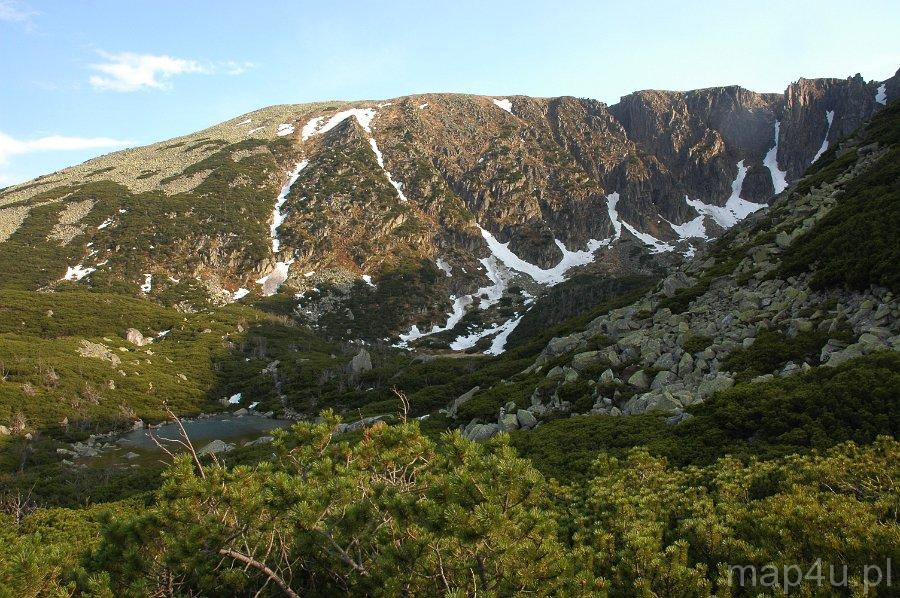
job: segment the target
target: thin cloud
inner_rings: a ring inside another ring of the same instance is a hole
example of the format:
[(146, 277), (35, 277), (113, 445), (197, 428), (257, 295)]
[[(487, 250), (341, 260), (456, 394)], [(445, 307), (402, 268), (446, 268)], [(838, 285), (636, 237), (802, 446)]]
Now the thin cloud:
[(55, 135), (29, 140), (19, 140), (0, 132), (0, 164), (6, 164), (11, 156), (43, 152), (72, 151), (92, 149), (112, 148), (123, 147), (131, 144), (130, 141), (116, 139), (105, 137), (79, 137)]
[(96, 89), (121, 92), (129, 92), (147, 88), (164, 89), (170, 86), (169, 79), (176, 75), (191, 73), (204, 73), (208, 72), (196, 61), (176, 58), (165, 55), (143, 55), (131, 53), (122, 53), (116, 54), (100, 53), (108, 62), (91, 65), (91, 68), (104, 74), (90, 76), (89, 83)]
[(29, 23), (31, 19), (36, 13), (24, 7), (22, 3), (15, 0), (0, 0), (0, 21), (22, 23)]
[(94, 88), (102, 91), (131, 92), (146, 89), (171, 89), (171, 79), (177, 75), (188, 74), (215, 74), (220, 72), (230, 75), (239, 75), (254, 67), (253, 63), (231, 61), (209, 64), (203, 64), (196, 60), (179, 58), (166, 55), (138, 54), (129, 52), (119, 53), (111, 53), (99, 52), (106, 62), (89, 65), (91, 69), (98, 71), (103, 74), (90, 76), (89, 82)]

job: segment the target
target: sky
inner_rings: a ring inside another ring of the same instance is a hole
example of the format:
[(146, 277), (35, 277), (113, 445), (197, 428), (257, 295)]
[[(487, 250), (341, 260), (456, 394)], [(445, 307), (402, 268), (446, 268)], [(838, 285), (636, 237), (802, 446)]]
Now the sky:
[(141, 145), (185, 134), (268, 105), (340, 99), (385, 99), (414, 93), (455, 92), (490, 95), (579, 96), (615, 103), (621, 96), (639, 89), (687, 89), (736, 84), (758, 92), (779, 92), (799, 77), (847, 77), (859, 72), (868, 80), (886, 80), (900, 67), (900, 1), (827, 1), (734, 2), (561, 0), (345, 1), (55, 0), (0, 0), (0, 187), (30, 179), (123, 147)]

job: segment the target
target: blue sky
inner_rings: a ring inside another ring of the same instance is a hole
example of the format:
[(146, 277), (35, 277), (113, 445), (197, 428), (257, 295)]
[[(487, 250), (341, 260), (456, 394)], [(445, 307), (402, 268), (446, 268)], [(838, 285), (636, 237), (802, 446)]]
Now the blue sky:
[(622, 95), (641, 88), (684, 89), (736, 83), (755, 91), (780, 91), (798, 77), (847, 76), (860, 72), (867, 79), (884, 80), (900, 66), (900, 3), (893, 1), (740, 2), (584, 1), (579, 0), (331, 2), (113, 0), (0, 0), (0, 186), (23, 181), (125, 145), (139, 145), (187, 133), (266, 105), (336, 99), (379, 99), (414, 93), (449, 91), (496, 95), (583, 96), (614, 103)]

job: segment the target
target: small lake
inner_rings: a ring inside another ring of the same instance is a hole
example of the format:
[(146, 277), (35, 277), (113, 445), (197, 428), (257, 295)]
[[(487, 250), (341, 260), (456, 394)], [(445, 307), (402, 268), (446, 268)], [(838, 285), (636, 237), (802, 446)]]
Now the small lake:
[[(241, 444), (269, 434), (271, 430), (288, 426), (295, 422), (288, 420), (273, 419), (254, 415), (238, 416), (225, 414), (181, 421), (194, 446), (198, 450), (213, 440), (219, 439), (228, 443)], [(158, 451), (159, 449), (150, 437), (147, 428), (132, 431), (120, 437), (116, 442), (124, 449), (150, 451)], [(174, 423), (167, 423), (153, 430), (154, 435), (161, 439), (181, 439), (180, 431)], [(163, 443), (169, 448), (177, 449), (182, 448), (175, 443)]]

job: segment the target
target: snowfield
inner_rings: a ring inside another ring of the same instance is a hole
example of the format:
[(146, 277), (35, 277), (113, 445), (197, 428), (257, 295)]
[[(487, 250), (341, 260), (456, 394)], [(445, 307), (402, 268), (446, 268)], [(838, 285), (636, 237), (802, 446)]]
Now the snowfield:
[(764, 165), (769, 169), (771, 176), (775, 195), (779, 194), (787, 187), (786, 172), (779, 169), (777, 161), (777, 154), (779, 145), (780, 125), (780, 121), (776, 121), (774, 129), (774, 145), (767, 153), (763, 160)]
[(512, 102), (508, 99), (494, 99), (493, 102), (496, 106), (509, 113), (513, 115), (512, 108)]

